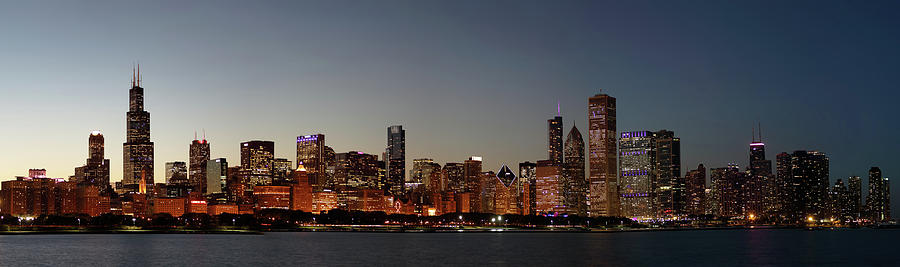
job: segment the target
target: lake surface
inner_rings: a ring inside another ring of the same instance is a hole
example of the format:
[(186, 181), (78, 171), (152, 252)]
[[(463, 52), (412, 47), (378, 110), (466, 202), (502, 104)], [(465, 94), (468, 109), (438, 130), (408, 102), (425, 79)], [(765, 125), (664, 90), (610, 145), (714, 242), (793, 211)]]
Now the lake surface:
[(191, 235), (187, 234), (155, 235), (102, 234), (0, 236), (0, 266), (50, 266), (69, 265), (92, 266), (248, 266), (299, 266), (322, 265), (361, 266), (495, 265), (508, 266), (536, 265), (543, 266), (732, 266), (769, 265), (796, 266), (900, 266), (900, 230), (873, 230), (869, 229), (810, 231), (786, 230), (732, 230), (602, 233), (365, 233), (329, 232), (267, 233), (263, 235)]

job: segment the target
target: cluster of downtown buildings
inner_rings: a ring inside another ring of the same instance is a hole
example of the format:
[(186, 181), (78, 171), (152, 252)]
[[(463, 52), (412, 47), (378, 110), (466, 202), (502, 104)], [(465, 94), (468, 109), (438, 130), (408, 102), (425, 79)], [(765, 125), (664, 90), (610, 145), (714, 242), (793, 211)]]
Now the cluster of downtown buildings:
[(765, 155), (765, 144), (755, 139), (749, 146), (750, 166), (743, 170), (735, 164), (707, 170), (702, 164), (682, 175), (680, 139), (671, 130), (618, 132), (616, 128), (616, 98), (602, 93), (589, 98), (587, 143), (579, 130), (573, 126), (564, 139), (563, 119), (559, 114), (548, 121), (548, 159), (521, 163), (516, 172), (504, 165), (496, 172), (483, 170), (481, 157), (473, 156), (462, 162), (448, 162), (442, 166), (430, 159), (413, 159), (412, 170), (406, 171), (405, 132), (401, 125), (387, 127), (387, 148), (381, 156), (355, 151), (337, 153), (327, 145), (323, 133), (297, 137), (296, 159), (275, 158), (273, 141), (249, 141), (241, 143), (239, 164), (231, 167), (227, 159), (210, 157), (210, 144), (205, 137), (191, 141), (188, 162), (167, 162), (164, 182), (154, 178), (154, 145), (150, 137), (150, 114), (144, 110), (144, 93), (139, 72), (133, 78), (127, 115), (127, 139), (123, 146), (123, 180), (110, 185), (110, 164), (104, 153), (105, 141), (100, 131), (91, 132), (88, 141), (88, 160), (67, 179), (47, 178), (45, 170), (33, 169), (28, 176), (2, 182), (0, 189), (0, 213), (21, 216), (80, 214), (95, 216), (107, 213), (144, 217), (165, 212), (177, 217), (187, 213), (248, 214), (267, 209), (279, 209), (318, 212), (339, 209), (433, 216), (449, 213), (479, 213), (563, 216), (569, 215), (623, 217), (646, 222), (692, 219), (708, 215), (769, 223), (876, 223), (890, 220), (889, 182), (875, 166), (869, 170), (869, 193), (863, 202), (860, 177), (850, 177), (830, 185), (828, 156), (818, 151), (797, 151), (777, 154), (775, 168)]

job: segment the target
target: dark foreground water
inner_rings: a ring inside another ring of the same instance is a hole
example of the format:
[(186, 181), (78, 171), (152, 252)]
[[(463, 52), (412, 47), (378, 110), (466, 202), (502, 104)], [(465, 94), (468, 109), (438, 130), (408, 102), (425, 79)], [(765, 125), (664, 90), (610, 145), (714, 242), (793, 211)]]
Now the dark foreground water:
[(879, 230), (862, 229), (825, 231), (783, 230), (739, 230), (615, 233), (611, 234), (595, 233), (344, 233), (340, 232), (294, 233), (269, 233), (262, 235), (132, 235), (117, 234), (97, 235), (52, 235), (0, 236), (0, 266), (146, 266), (305, 266), (326, 265), (371, 266), (395, 265), (408, 266), (448, 265), (563, 266), (743, 266), (758, 265), (859, 266), (863, 265), (900, 266), (900, 230)]

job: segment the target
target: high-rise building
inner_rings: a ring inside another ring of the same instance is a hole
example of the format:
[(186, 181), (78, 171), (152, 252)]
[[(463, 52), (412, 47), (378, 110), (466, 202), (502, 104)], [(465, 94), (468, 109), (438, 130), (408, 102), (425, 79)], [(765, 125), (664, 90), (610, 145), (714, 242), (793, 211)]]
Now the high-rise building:
[(730, 164), (726, 167), (722, 168), (714, 168), (710, 169), (710, 176), (712, 183), (715, 201), (715, 210), (713, 211), (715, 215), (725, 217), (733, 217), (749, 215), (745, 214), (746, 202), (747, 173), (740, 171), (738, 164)]
[(552, 119), (548, 120), (548, 128), (549, 126), (548, 134), (549, 138), (548, 147), (548, 154), (549, 160), (553, 161), (561, 167), (564, 159), (563, 146), (563, 124), (562, 117), (558, 115)]
[(564, 148), (564, 158), (562, 178), (562, 192), (568, 212), (582, 216), (587, 216), (587, 203), (588, 183), (585, 174), (585, 142), (580, 132), (574, 125), (566, 137)]
[(537, 164), (527, 161), (519, 164), (519, 176), (516, 183), (516, 191), (518, 195), (517, 199), (518, 203), (517, 203), (520, 213), (526, 215), (530, 215), (534, 214), (536, 195), (536, 181), (535, 177)]
[(410, 178), (409, 182), (421, 184), (425, 185), (425, 188), (429, 190), (437, 190), (438, 192), (442, 190), (441, 179), (441, 168), (440, 164), (436, 163), (431, 159), (424, 158), (422, 159), (413, 159), (413, 167), (410, 171)]
[(219, 159), (208, 160), (206, 167), (207, 174), (206, 183), (207, 194), (224, 194), (227, 190), (228, 168), (228, 164), (226, 158), (217, 158)]
[(862, 205), (862, 195), (861, 178), (858, 176), (852, 176), (848, 178), (848, 202), (846, 205), (848, 209), (848, 214), (849, 218), (853, 221), (858, 220), (860, 217)]
[(825, 215), (829, 180), (829, 159), (824, 153), (816, 151), (795, 151), (791, 154), (781, 153), (776, 157), (778, 175), (776, 179), (776, 185), (778, 189), (778, 216), (789, 222), (797, 223), (811, 219), (816, 220), (823, 219)]
[(681, 165), (680, 138), (676, 137), (672, 131), (661, 130), (654, 133), (654, 139), (655, 165), (654, 170), (656, 174), (655, 181), (655, 187), (656, 203), (658, 210), (660, 216), (674, 216), (684, 214), (685, 198), (685, 183), (683, 177), (681, 177)]
[(283, 158), (277, 158), (273, 160), (273, 180), (276, 184), (281, 185), (287, 184), (294, 170), (294, 165), (290, 160)]
[(699, 164), (697, 169), (688, 171), (685, 175), (685, 182), (686, 210), (687, 214), (698, 215), (705, 214), (705, 208), (703, 205), (705, 196), (706, 182), (706, 169), (703, 164)]
[(143, 179), (145, 188), (151, 188), (154, 183), (154, 145), (150, 138), (150, 113), (144, 110), (144, 90), (141, 83), (141, 75), (138, 67), (137, 73), (133, 74), (132, 87), (129, 92), (129, 110), (126, 116), (127, 136), (126, 141), (123, 145), (123, 158), (124, 166), (123, 183), (131, 191), (136, 191), (140, 188), (139, 183)]
[(188, 184), (188, 173), (187, 164), (184, 162), (169, 162), (165, 163), (166, 171), (165, 182), (170, 185), (177, 184)]
[(484, 190), (493, 193), (493, 197), (489, 198), (494, 202), (490, 206), (493, 214), (518, 214), (518, 210), (516, 207), (516, 197), (513, 191), (516, 178), (515, 174), (504, 164), (493, 179), (489, 179), (485, 186), (488, 190)]
[(588, 116), (589, 122), (589, 161), (590, 165), (589, 180), (590, 184), (589, 211), (589, 216), (618, 216), (619, 207), (617, 175), (617, 150), (616, 117), (616, 99), (606, 94), (599, 94), (589, 98)]
[(463, 163), (448, 162), (443, 166), (442, 172), (443, 180), (446, 181), (446, 186), (445, 190), (450, 191), (457, 193), (465, 192), (466, 188), (465, 175), (465, 168)]
[(240, 152), (241, 150), (241, 169), (243, 173), (243, 183), (252, 188), (258, 185), (271, 185), (274, 168), (274, 142), (270, 141), (250, 141), (241, 143)]
[(619, 165), (620, 181), (619, 195), (621, 202), (620, 215), (628, 218), (649, 219), (654, 218), (657, 214), (657, 208), (655, 204), (655, 192), (656, 184), (655, 177), (656, 159), (654, 133), (647, 131), (637, 131), (635, 132), (622, 132), (619, 141), (619, 150), (620, 156)]
[(388, 173), (387, 182), (389, 186), (389, 190), (392, 194), (399, 195), (403, 193), (403, 187), (405, 180), (405, 130), (399, 125), (395, 125), (387, 128), (387, 139), (386, 160)]
[(776, 196), (775, 195), (775, 178), (772, 172), (772, 161), (766, 159), (765, 150), (765, 145), (762, 141), (761, 131), (758, 139), (754, 138), (750, 145), (749, 166), (750, 177), (748, 182), (749, 192), (747, 204), (750, 213), (756, 216), (771, 214), (775, 209)]
[(799, 181), (795, 180), (791, 173), (792, 169), (792, 156), (785, 151), (776, 155), (776, 168), (775, 185), (773, 191), (775, 195), (775, 202), (771, 212), (777, 220), (788, 222), (795, 222), (802, 219), (794, 216), (798, 214), (796, 204), (799, 203)]
[(105, 144), (104, 137), (100, 131), (92, 131), (88, 141), (89, 145), (88, 158), (84, 166), (76, 168), (75, 182), (81, 185), (96, 185), (105, 193), (110, 187), (109, 179), (110, 175), (109, 166), (109, 159), (105, 159)]
[(890, 209), (889, 179), (883, 177), (880, 168), (876, 167), (870, 167), (868, 183), (869, 190), (866, 202), (866, 207), (869, 219), (873, 222), (882, 222), (891, 220)]
[(324, 134), (314, 134), (316, 135), (297, 136), (297, 165), (303, 165), (307, 171), (310, 182), (314, 189), (314, 191), (321, 190), (330, 186), (326, 177), (326, 154), (325, 138)]
[(480, 193), (482, 190), (481, 176), (482, 170), (482, 157), (473, 156), (464, 162), (464, 175), (466, 190), (466, 192), (470, 193), (470, 205), (469, 212), (479, 212), (481, 207), (480, 198)]
[(567, 207), (565, 207), (565, 201), (564, 197), (560, 192), (560, 180), (562, 168), (551, 160), (538, 160), (535, 176), (536, 184), (536, 201), (535, 212), (541, 214), (549, 214), (562, 213), (567, 211)]
[(849, 208), (847, 205), (849, 196), (848, 195), (847, 188), (842, 179), (838, 179), (830, 189), (828, 193), (826, 217), (832, 219), (832, 220), (845, 221), (849, 218)]
[(206, 193), (207, 191), (207, 171), (206, 169), (207, 163), (210, 159), (210, 145), (204, 136), (204, 140), (193, 140), (190, 146), (189, 153), (189, 182), (193, 189), (193, 192)]
[(379, 165), (378, 156), (356, 151), (348, 151), (350, 152), (336, 154), (335, 173), (335, 188), (342, 190), (371, 189), (384, 189), (384, 182), (379, 177)]

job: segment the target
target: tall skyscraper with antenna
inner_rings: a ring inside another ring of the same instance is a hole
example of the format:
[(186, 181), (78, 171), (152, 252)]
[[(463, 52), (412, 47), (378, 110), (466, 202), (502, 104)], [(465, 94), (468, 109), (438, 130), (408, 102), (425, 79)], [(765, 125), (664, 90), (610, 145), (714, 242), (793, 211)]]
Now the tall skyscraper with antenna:
[(771, 160), (766, 160), (765, 149), (765, 145), (762, 140), (761, 128), (757, 128), (753, 133), (752, 141), (750, 145), (749, 164), (750, 177), (748, 194), (749, 199), (747, 200), (749, 213), (759, 216), (765, 214), (770, 214), (776, 211), (775, 205), (777, 196), (775, 194), (775, 178), (773, 174)]
[(205, 138), (205, 132), (202, 139), (198, 139), (195, 132), (195, 138), (192, 142), (189, 149), (189, 180), (194, 192), (207, 193), (207, 163), (210, 159), (210, 144)]
[(549, 138), (548, 147), (548, 159), (556, 164), (561, 166), (564, 160), (563, 150), (563, 123), (558, 104), (558, 111), (557, 115), (552, 119), (548, 120), (548, 134)]
[(137, 190), (142, 180), (145, 182), (144, 187), (149, 188), (154, 184), (154, 145), (150, 138), (150, 113), (144, 110), (144, 88), (142, 88), (142, 78), (140, 72), (140, 66), (138, 65), (137, 71), (133, 72), (132, 87), (129, 91), (129, 110), (126, 115), (126, 141), (123, 145), (123, 159), (124, 165), (123, 184), (130, 190)]

